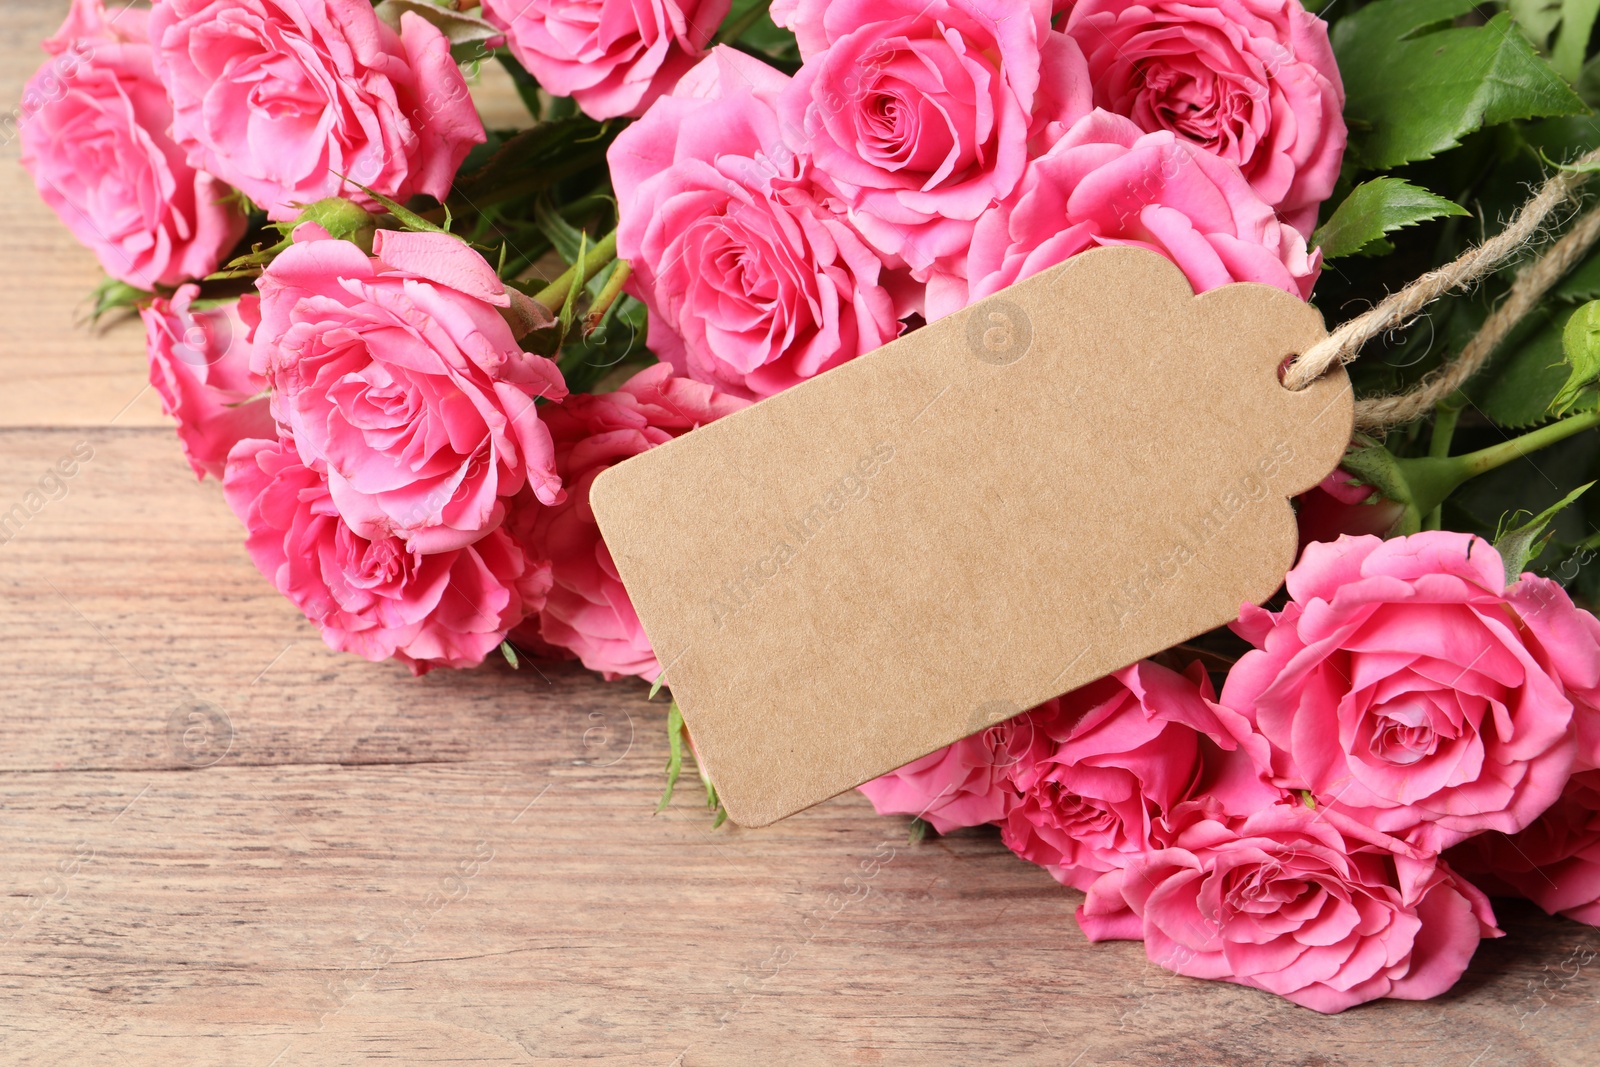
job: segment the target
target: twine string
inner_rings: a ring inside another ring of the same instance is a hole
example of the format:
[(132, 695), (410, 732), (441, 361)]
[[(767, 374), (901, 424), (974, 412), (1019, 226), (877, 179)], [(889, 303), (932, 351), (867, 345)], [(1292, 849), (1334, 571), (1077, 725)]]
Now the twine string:
[[(1595, 149), (1545, 182), (1499, 234), (1471, 248), (1447, 265), (1424, 274), (1365, 313), (1345, 323), (1295, 359), (1284, 373), (1284, 385), (1293, 390), (1303, 389), (1334, 366), (1353, 363), (1369, 340), (1412, 323), (1432, 302), (1453, 291), (1466, 288), (1504, 266), (1536, 242), (1553, 214), (1569, 201), (1600, 166), (1600, 149)], [(1508, 294), (1460, 355), (1403, 393), (1366, 399), (1357, 404), (1357, 427), (1367, 430), (1379, 430), (1409, 422), (1426, 414), (1479, 370), (1519, 321), (1600, 241), (1600, 210), (1592, 210), (1519, 277)]]

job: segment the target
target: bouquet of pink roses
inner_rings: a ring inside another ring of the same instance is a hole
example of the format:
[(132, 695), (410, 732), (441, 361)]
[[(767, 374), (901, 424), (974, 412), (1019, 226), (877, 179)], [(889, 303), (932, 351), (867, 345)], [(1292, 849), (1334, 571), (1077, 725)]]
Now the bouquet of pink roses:
[[(1353, 368), (1359, 432), (1339, 471), (1297, 503), (1303, 550), (1272, 610), (1247, 606), (1233, 627), (1133, 665), (862, 787), (880, 812), (909, 814), (939, 832), (993, 823), (1009, 848), (1086, 894), (1078, 921), (1090, 939), (1140, 938), (1153, 961), (1180, 974), (1240, 982), (1328, 1012), (1380, 997), (1430, 998), (1453, 985), (1483, 937), (1499, 936), (1486, 894), (1526, 897), (1549, 912), (1600, 923), (1600, 623), (1584, 606), (1600, 600), (1600, 500), (1584, 496), (1600, 462), (1600, 223), (1582, 189), (1600, 163), (1594, 5), (1448, 0), (774, 0), (157, 0), (147, 9), (76, 0), (14, 118), (38, 192), (106, 268), (96, 310), (137, 309), (146, 327), (151, 376), (197, 477), (219, 478), (257, 567), (338, 649), (424, 671), (525, 654), (574, 658), (608, 677), (662, 675), (587, 503), (592, 482), (606, 468), (820, 374), (1088, 249), (1130, 244), (1167, 256), (1200, 293), (1239, 280), (1275, 286), (1339, 317), (1432, 277), (1437, 292), (1380, 323)], [(522, 129), (485, 130), (471, 92), (489, 61), (508, 72), (529, 110)], [(675, 705), (668, 716), (675, 754), (686, 736)], [(1488, 272), (1526, 248), (1519, 272)], [(1529, 184), (1551, 180), (1521, 214)]]

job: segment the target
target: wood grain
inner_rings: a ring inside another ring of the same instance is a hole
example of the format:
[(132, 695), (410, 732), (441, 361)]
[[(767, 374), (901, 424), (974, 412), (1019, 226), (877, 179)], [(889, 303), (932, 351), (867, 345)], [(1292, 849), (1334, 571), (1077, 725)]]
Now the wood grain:
[[(1380, 1003), (1327, 1019), (1250, 990), (1177, 978), (1147, 964), (1138, 945), (1087, 946), (1071, 919), (1079, 897), (1009, 855), (990, 831), (906, 844), (905, 821), (880, 819), (854, 794), (765, 831), (712, 830), (689, 787), (669, 811), (652, 817), (664, 760), (663, 711), (638, 684), (607, 685), (572, 667), (491, 668), (424, 677), (334, 654), (253, 569), (214, 483), (196, 486), (159, 414), (142, 390), (141, 336), (125, 327), (97, 336), (72, 328), (71, 309), (94, 280), (93, 265), (37, 203), (7, 150), (0, 164), (0, 221), (8, 240), (0, 272), (0, 427), (0, 513), (24, 498), (56, 460), (85, 444), (94, 455), (0, 552), (0, 1064), (550, 1064), (577, 1061), (609, 1065), (892, 1064), (1150, 1065), (1234, 1064), (1475, 1066), (1595, 1064), (1600, 997), (1600, 932), (1503, 905), (1508, 938), (1482, 946), (1465, 981), (1434, 1003)], [(0, 104), (14, 100), (38, 39), (55, 27), (64, 3), (10, 0), (0, 37)]]

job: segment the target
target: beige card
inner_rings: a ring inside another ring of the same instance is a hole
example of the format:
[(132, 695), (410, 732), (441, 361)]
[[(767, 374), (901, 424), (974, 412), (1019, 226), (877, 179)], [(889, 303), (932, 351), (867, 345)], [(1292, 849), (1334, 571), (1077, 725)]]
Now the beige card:
[(1319, 312), (1290, 295), (1263, 285), (1232, 285), (1196, 298), (1180, 270), (1151, 251), (1117, 248), (1092, 251), (806, 383), (614, 467), (593, 484), (592, 508), (706, 768), (734, 822), (759, 827), (793, 814), (1048, 699), (1236, 618), (1242, 604), (1270, 598), (1293, 562), (1298, 537), (1288, 498), (1315, 485), (1336, 466), (1351, 435), (1354, 400), (1342, 370), (1295, 394), (1278, 384), (1279, 363), (1325, 336)]

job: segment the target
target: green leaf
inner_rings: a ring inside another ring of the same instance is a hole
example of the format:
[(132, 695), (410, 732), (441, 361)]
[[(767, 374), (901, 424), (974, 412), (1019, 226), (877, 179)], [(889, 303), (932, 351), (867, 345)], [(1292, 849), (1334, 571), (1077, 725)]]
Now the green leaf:
[(503, 641), (500, 647), (500, 651), (510, 666), (515, 670), (520, 669), (520, 664), (518, 656), (514, 648), (509, 641)]
[(1563, 414), (1574, 409), (1585, 389), (1600, 378), (1600, 301), (1593, 301), (1577, 309), (1568, 320), (1562, 335), (1567, 377), (1565, 382), (1550, 404), (1550, 411), (1555, 414)]
[(578, 294), (585, 289), (582, 282), (586, 272), (588, 253), (588, 239), (586, 233), (581, 233), (576, 258), (573, 263), (575, 274), (575, 282), (569, 287), (558, 317), (559, 328), (558, 334), (563, 344), (570, 331), (577, 312)]
[(670, 803), (682, 770), (684, 745), (683, 738), (685, 728), (680, 709), (674, 700), (668, 708), (667, 726), (669, 745), (669, 758), (666, 766), (667, 784), (655, 811), (656, 815), (665, 810)]
[(540, 231), (544, 234), (563, 261), (570, 265), (576, 263), (580, 249), (586, 241), (586, 232), (574, 226), (555, 210), (545, 198), (541, 198), (535, 208), (535, 219)]
[(258, 277), (272, 260), (292, 245), (292, 223), (269, 223), (268, 226), (283, 235), (279, 241), (268, 247), (258, 242), (252, 245), (251, 251), (232, 259), (216, 272), (206, 277), (203, 281), (218, 281), (246, 277)]
[(909, 827), (907, 845), (913, 848), (924, 840), (930, 827), (929, 823), (920, 818), (913, 818)]
[(124, 282), (107, 277), (93, 292), (90, 298), (93, 304), (90, 314), (90, 322), (96, 323), (107, 314), (120, 310), (133, 310), (153, 296), (151, 292), (139, 289)]
[(1600, 53), (1589, 58), (1582, 67), (1580, 75), (1576, 83), (1577, 91), (1587, 104), (1592, 107), (1600, 106)]
[(359, 246), (364, 252), (371, 254), (376, 227), (376, 218), (359, 205), (345, 198), (333, 197), (317, 201), (304, 207), (293, 225), (312, 223), (320, 227), (334, 239), (347, 240)]
[(787, 73), (792, 73), (801, 65), (798, 46), (794, 33), (776, 26), (770, 17), (768, 0), (734, 0), (718, 34), (717, 41), (760, 56)]
[(1551, 51), (1551, 62), (1557, 72), (1573, 84), (1577, 83), (1581, 77), (1590, 38), (1597, 18), (1600, 14), (1600, 0), (1566, 0), (1563, 9), (1562, 25)]
[(1566, 302), (1583, 302), (1600, 299), (1600, 255), (1594, 255), (1578, 266), (1551, 294), (1558, 300)]
[(768, 15), (768, 4), (763, 0), (736, 0), (716, 37), (717, 44), (735, 44), (764, 17)]
[(444, 33), (450, 43), (452, 56), (458, 63), (478, 61), (489, 57), (493, 53), (485, 42), (504, 35), (505, 31), (481, 18), (436, 5), (425, 0), (383, 0), (374, 7), (374, 13), (395, 31), (400, 32), (403, 14), (411, 13), (423, 18)]
[(1456, 203), (1397, 178), (1382, 177), (1356, 187), (1312, 238), (1312, 244), (1322, 248), (1325, 258), (1333, 259), (1359, 253), (1391, 232), (1439, 217), (1469, 215), (1468, 211)]
[[(666, 768), (667, 784), (655, 811), (658, 815), (668, 807), (681, 775), (687, 743), (687, 728), (680, 710), (674, 700), (669, 707), (667, 722), (669, 746), (669, 756)], [(716, 790), (705, 770), (696, 762), (697, 771), (705, 789), (708, 810), (715, 813), (712, 828), (717, 829), (727, 820), (727, 812), (721, 803)]]
[(336, 175), (354, 185), (369, 197), (382, 206), (398, 221), (403, 229), (412, 232), (425, 232), (449, 234), (451, 221), (448, 207), (445, 208), (446, 218), (446, 225), (441, 227), (414, 213), (396, 201), (342, 175)]
[[(1591, 482), (1578, 488), (1558, 502), (1524, 524), (1513, 529), (1498, 531), (1494, 543), (1504, 562), (1507, 585), (1515, 583), (1531, 563), (1543, 550), (1550, 538), (1545, 532), (1556, 515), (1574, 502), (1595, 484)], [(1516, 522), (1517, 512), (1502, 518), (1502, 527), (1508, 522)]]
[(1413, 504), (1412, 492), (1398, 464), (1397, 458), (1379, 443), (1363, 437), (1357, 437), (1358, 446), (1347, 452), (1340, 464), (1342, 469), (1354, 475), (1362, 482), (1373, 487), (1385, 498), (1406, 505)]
[(1560, 394), (1569, 377), (1563, 350), (1563, 335), (1570, 313), (1558, 313), (1508, 352), (1496, 357), (1495, 362), (1470, 385), (1469, 392), (1474, 404), (1482, 414), (1503, 428), (1521, 429), (1548, 421), (1552, 404)]
[[(1353, 448), (1345, 454), (1340, 466), (1363, 482), (1374, 487), (1383, 496), (1404, 506), (1404, 510), (1394, 529), (1399, 534), (1411, 534), (1421, 530), (1424, 516), (1430, 515), (1461, 485), (1486, 469), (1474, 462), (1481, 454), (1470, 457), (1417, 456), (1398, 458), (1381, 444), (1358, 434)], [(1532, 444), (1529, 451), (1541, 446)]]
[(1513, 18), (1535, 45), (1549, 54), (1552, 65), (1568, 82), (1577, 83), (1581, 75), (1589, 39), (1600, 10), (1600, 0), (1509, 0), (1508, 7)]
[(1351, 151), (1368, 169), (1385, 170), (1406, 162), (1427, 159), (1459, 145), (1462, 137), (1481, 128), (1517, 119), (1582, 113), (1584, 102), (1513, 26), (1510, 13), (1500, 13), (1483, 26), (1455, 27), (1451, 21), (1475, 9), (1478, 0), (1377, 0), (1342, 19), (1333, 26), (1333, 44), (1348, 96), (1345, 114), (1352, 130)]
[(456, 180), (451, 196), (478, 206), (531, 195), (547, 189), (561, 180), (590, 168), (603, 166), (614, 125), (608, 126), (582, 116), (556, 121), (545, 121), (511, 136), (478, 169), (461, 171)]
[(1552, 35), (1562, 21), (1562, 9), (1565, 5), (1565, 0), (1509, 0), (1507, 7), (1516, 23), (1526, 36), (1542, 51), (1548, 49)]

